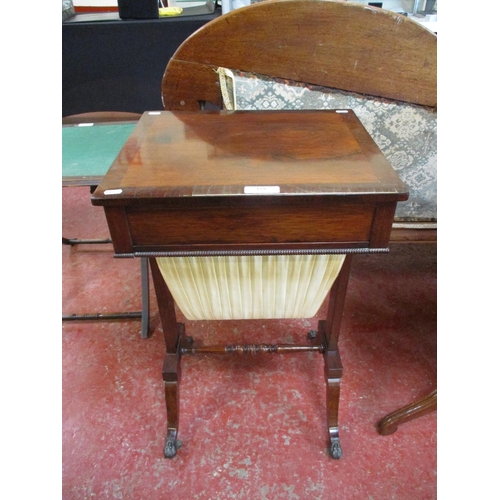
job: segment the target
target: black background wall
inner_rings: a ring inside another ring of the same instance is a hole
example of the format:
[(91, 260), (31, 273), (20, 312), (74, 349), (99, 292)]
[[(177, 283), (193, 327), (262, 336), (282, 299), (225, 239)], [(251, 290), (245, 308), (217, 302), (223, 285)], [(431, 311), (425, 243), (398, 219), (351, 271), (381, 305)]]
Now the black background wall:
[(95, 111), (119, 111), (140, 112), (163, 109), (160, 91), (162, 79), (167, 63), (181, 43), (203, 25), (220, 15), (220, 8), (213, 13), (198, 15), (146, 20), (120, 20), (118, 14), (98, 15), (100, 14), (78, 15), (62, 23), (62, 116), (74, 114)]

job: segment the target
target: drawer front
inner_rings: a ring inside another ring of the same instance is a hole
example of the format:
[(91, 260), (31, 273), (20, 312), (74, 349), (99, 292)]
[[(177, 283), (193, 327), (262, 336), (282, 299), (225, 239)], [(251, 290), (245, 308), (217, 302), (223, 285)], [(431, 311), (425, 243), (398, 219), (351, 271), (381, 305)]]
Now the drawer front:
[(315, 206), (305, 211), (296, 207), (254, 207), (250, 209), (235, 209), (228, 211), (215, 208), (206, 208), (199, 210), (185, 210), (177, 209), (152, 211), (148, 210), (127, 210), (127, 217), (130, 233), (134, 247), (150, 247), (170, 245), (218, 245), (332, 242), (341, 242), (368, 241), (373, 219), (373, 206), (358, 206), (356, 207), (338, 207), (334, 210), (327, 210)]

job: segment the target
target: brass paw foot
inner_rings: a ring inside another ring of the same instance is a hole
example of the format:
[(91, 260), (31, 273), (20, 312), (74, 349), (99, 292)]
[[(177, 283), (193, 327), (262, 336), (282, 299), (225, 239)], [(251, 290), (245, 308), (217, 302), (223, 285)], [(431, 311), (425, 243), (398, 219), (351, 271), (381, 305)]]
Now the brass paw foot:
[(342, 451), (340, 444), (339, 438), (332, 438), (331, 441), (330, 454), (333, 459), (337, 459), (337, 460), (341, 458), (343, 454)]
[(164, 449), (164, 457), (167, 458), (173, 458), (177, 455), (177, 450), (182, 446), (182, 442), (173, 438), (167, 438), (167, 440)]

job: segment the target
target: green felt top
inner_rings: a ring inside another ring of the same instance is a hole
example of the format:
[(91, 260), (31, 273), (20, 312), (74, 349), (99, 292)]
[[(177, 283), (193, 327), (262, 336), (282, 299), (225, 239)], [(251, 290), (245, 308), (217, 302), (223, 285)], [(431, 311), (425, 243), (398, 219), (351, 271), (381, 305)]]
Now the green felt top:
[(96, 124), (89, 126), (62, 126), (62, 177), (95, 176), (104, 176), (136, 125), (136, 123), (115, 123), (111, 124)]

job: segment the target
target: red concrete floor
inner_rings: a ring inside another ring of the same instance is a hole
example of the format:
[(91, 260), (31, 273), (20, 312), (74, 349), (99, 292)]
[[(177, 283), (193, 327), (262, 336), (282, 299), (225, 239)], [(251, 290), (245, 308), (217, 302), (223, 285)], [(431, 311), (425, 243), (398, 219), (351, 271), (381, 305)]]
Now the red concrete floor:
[[(161, 371), (164, 347), (153, 289), (151, 310), (152, 336), (147, 339), (140, 339), (140, 321), (63, 322), (62, 499), (85, 499), (251, 499), (323, 499), (420, 500), (437, 498), (437, 416), (435, 412), (401, 425), (394, 435), (380, 437), (374, 426), (386, 414), (427, 395), (436, 387), (436, 245), (393, 245), (390, 254), (355, 256), (339, 345), (345, 372), (341, 383), (340, 434), (344, 457), (337, 462), (327, 455), (326, 403), (322, 356), (315, 354), (264, 355), (248, 357), (184, 356), (181, 389), (180, 440), (184, 443), (173, 461), (162, 458), (166, 421)], [(137, 259), (114, 259), (111, 245), (89, 246), (62, 247), (63, 279), (62, 313), (66, 314), (140, 310), (140, 265)], [(196, 322), (185, 321), (187, 334), (201, 340), (220, 343), (303, 342), (308, 331), (316, 327), (318, 318), (299, 320)], [(91, 206), (89, 188), (63, 188), (63, 233), (64, 237), (91, 238), (109, 237), (102, 209)], [(317, 317), (324, 318), (324, 306)]]

